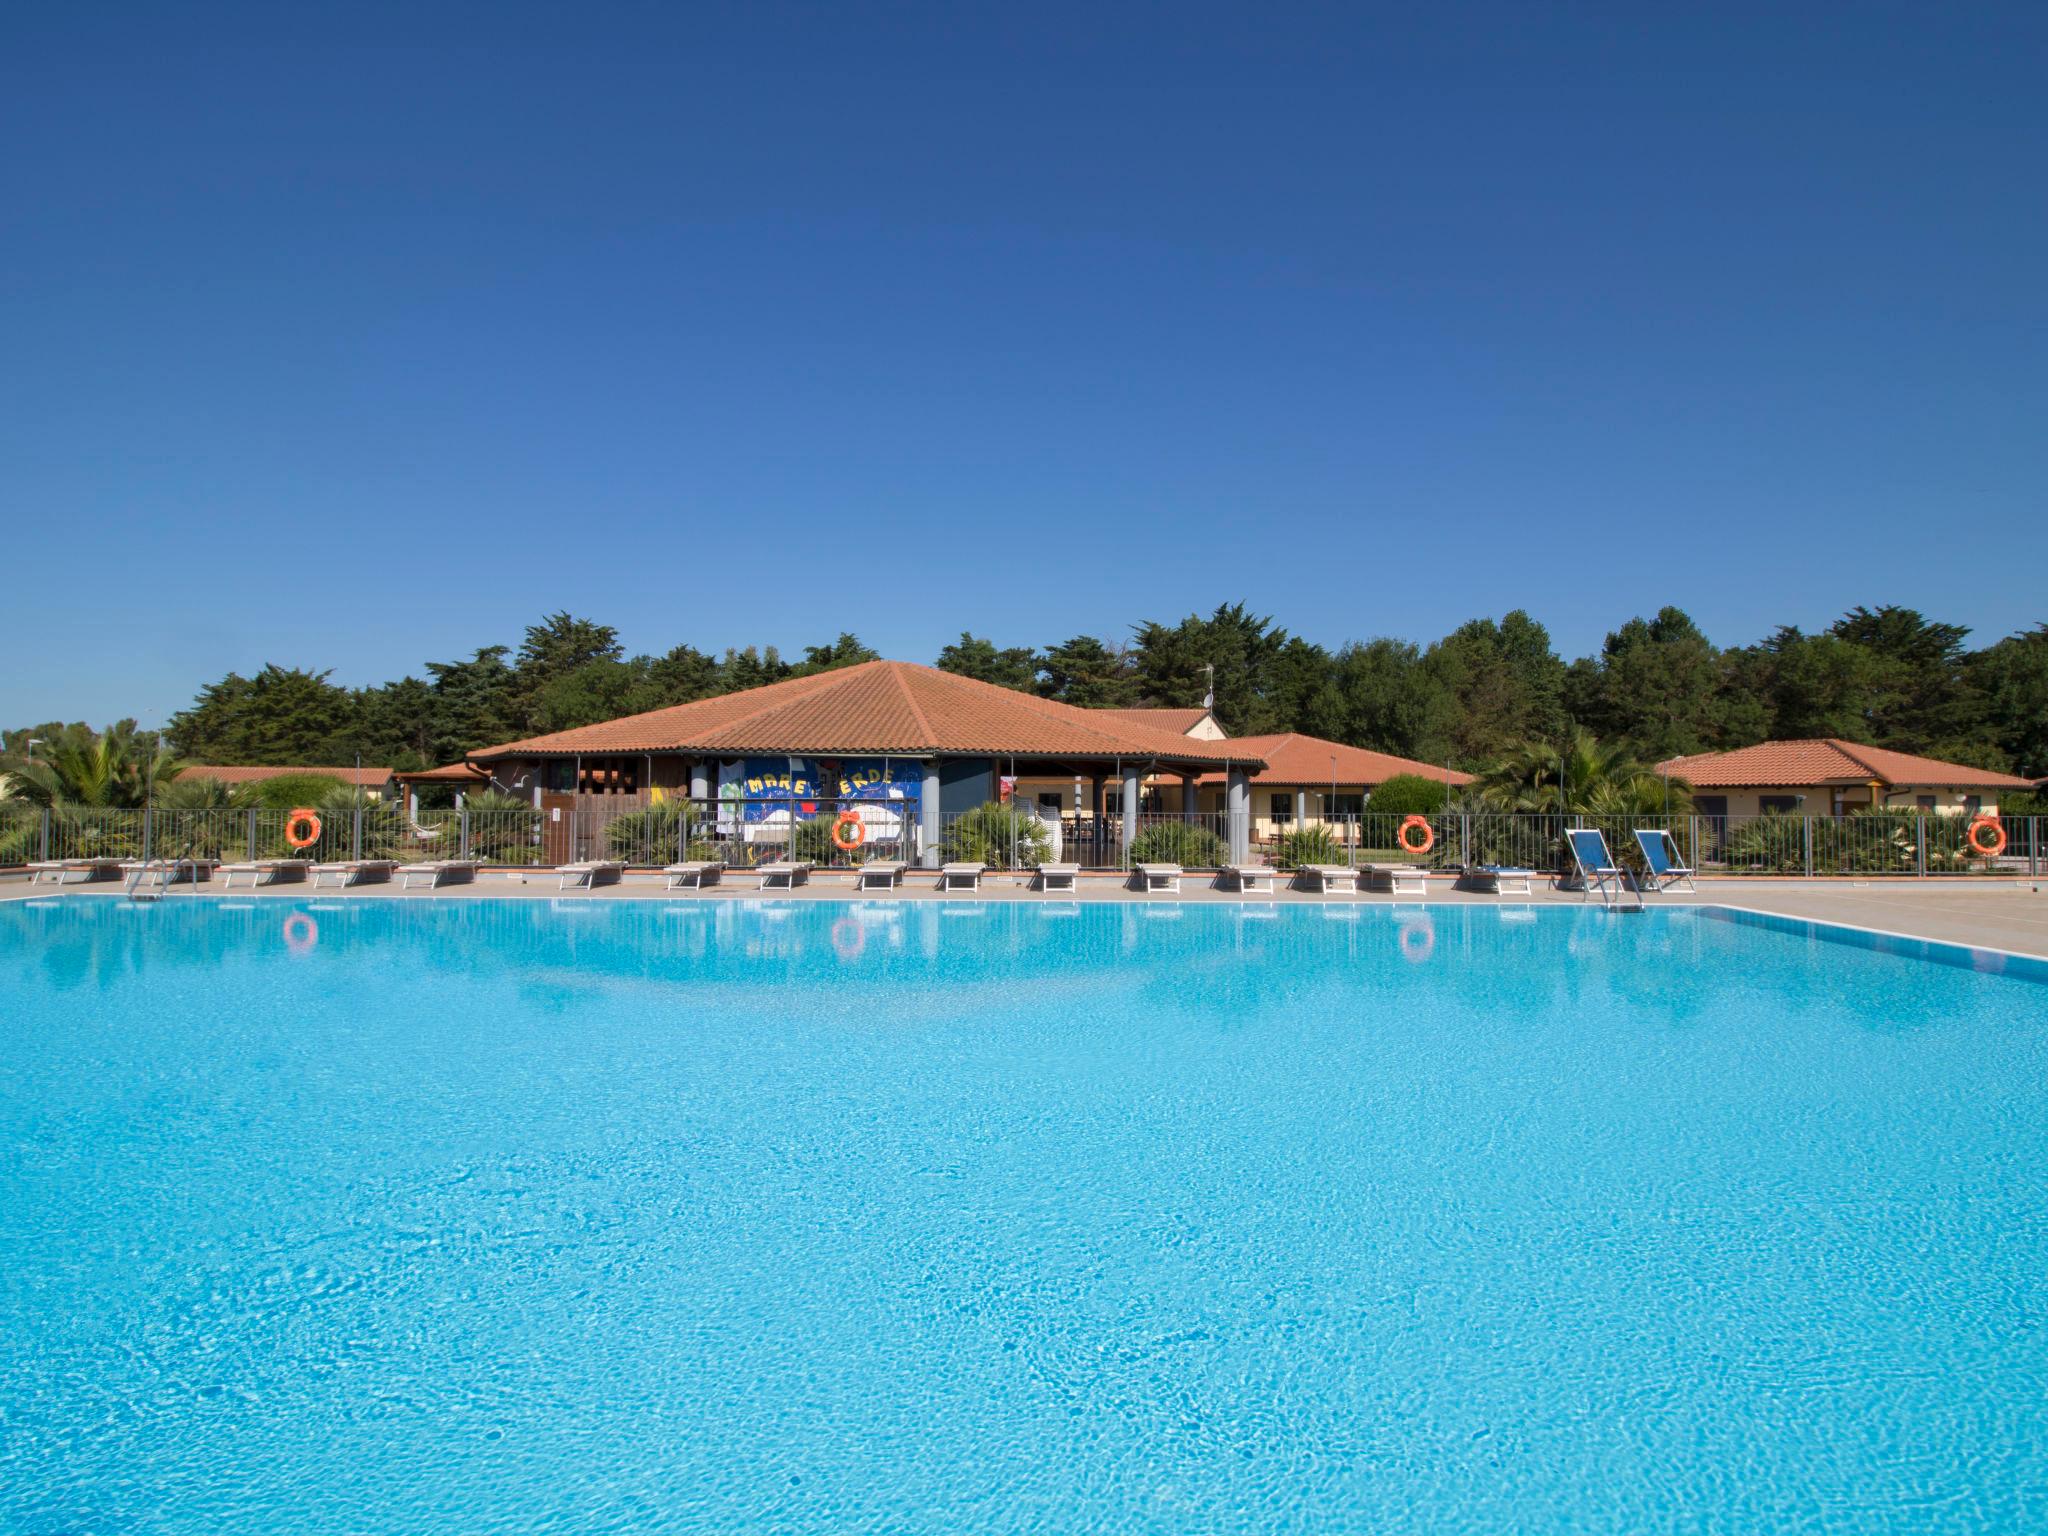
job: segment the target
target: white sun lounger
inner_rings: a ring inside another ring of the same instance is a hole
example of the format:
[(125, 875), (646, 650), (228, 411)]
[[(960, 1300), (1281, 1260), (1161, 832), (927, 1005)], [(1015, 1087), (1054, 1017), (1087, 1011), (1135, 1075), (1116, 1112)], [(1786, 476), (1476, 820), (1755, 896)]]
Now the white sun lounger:
[(78, 883), (120, 879), (123, 862), (115, 857), (42, 861), (34, 862), (28, 866), (32, 873), (31, 884), (40, 884), (47, 874), (58, 885), (66, 883), (65, 875), (78, 874), (84, 878)]
[(1058, 889), (1071, 893), (1075, 892), (1080, 865), (1072, 862), (1053, 862), (1040, 864), (1036, 872), (1039, 890), (1048, 893)]
[(312, 883), (317, 887), (327, 878), (332, 878), (342, 887), (372, 883), (385, 883), (389, 881), (397, 867), (396, 861), (380, 859), (329, 862), (313, 865), (311, 872)]
[(280, 883), (301, 883), (305, 881), (312, 866), (311, 860), (286, 858), (224, 864), (220, 868), (223, 889), (232, 888), (235, 878), (240, 875), (248, 875), (251, 886)]
[(1220, 888), (1233, 889), (1241, 893), (1261, 892), (1272, 893), (1275, 888), (1276, 872), (1272, 866), (1264, 864), (1229, 864), (1221, 868), (1217, 883)]
[(1533, 894), (1533, 871), (1525, 867), (1494, 865), (1465, 866), (1463, 873), (1467, 883), (1488, 894)]
[(963, 862), (943, 863), (939, 873), (938, 890), (945, 891), (963, 889), (978, 892), (985, 865), (978, 862)]
[(808, 882), (809, 862), (777, 860), (761, 864), (726, 870), (733, 878), (752, 878), (757, 880), (760, 888), (764, 890), (775, 888), (791, 889)]
[(424, 880), (430, 890), (444, 884), (465, 884), (474, 882), (479, 866), (476, 860), (438, 860), (407, 864), (400, 867), (400, 890), (411, 888), (415, 880)]
[(1330, 894), (1342, 892), (1356, 893), (1359, 888), (1359, 871), (1352, 867), (1329, 865), (1309, 865), (1297, 870), (1296, 883), (1317, 894)]
[(132, 878), (147, 870), (158, 886), (209, 881), (221, 862), (213, 858), (172, 858), (146, 861), (133, 859), (122, 859), (120, 867), (123, 878)]
[(577, 886), (593, 890), (600, 886), (619, 883), (625, 868), (623, 861), (601, 860), (586, 860), (558, 866), (555, 871), (560, 878), (559, 890)]
[(694, 860), (668, 864), (664, 869), (666, 888), (671, 891), (684, 888), (702, 888), (718, 884), (725, 867), (721, 860)]
[(1369, 864), (1364, 868), (1369, 888), (1397, 894), (1427, 894), (1426, 872), (1419, 866), (1407, 864)]
[(854, 870), (854, 887), (856, 891), (871, 889), (893, 890), (899, 886), (907, 866), (901, 861), (869, 861), (856, 866)]
[(1163, 891), (1179, 894), (1183, 868), (1175, 863), (1148, 863), (1135, 864), (1133, 874), (1134, 882), (1145, 892)]

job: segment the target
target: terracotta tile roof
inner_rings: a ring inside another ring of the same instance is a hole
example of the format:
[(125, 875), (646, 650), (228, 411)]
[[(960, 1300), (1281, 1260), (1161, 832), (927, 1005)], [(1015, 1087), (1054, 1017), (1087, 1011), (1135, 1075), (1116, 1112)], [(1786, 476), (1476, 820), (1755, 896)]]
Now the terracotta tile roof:
[[(1252, 782), (1273, 785), (1327, 785), (1333, 782), (1332, 758), (1335, 758), (1334, 782), (1339, 786), (1374, 786), (1400, 774), (1414, 774), (1460, 786), (1471, 782), (1472, 775), (1421, 762), (1297, 733), (1281, 733), (1228, 739), (1213, 745), (1263, 757), (1269, 766), (1254, 775)], [(1222, 775), (1208, 775), (1203, 782), (1221, 782)]]
[(1142, 707), (1123, 709), (1102, 708), (1090, 712), (1098, 715), (1125, 720), (1129, 723), (1169, 730), (1181, 735), (1187, 734), (1209, 716), (1210, 711), (1202, 707), (1180, 708), (1156, 707)]
[(1134, 757), (1177, 764), (1220, 765), (1253, 757), (1242, 746), (1199, 740), (1094, 710), (1082, 709), (913, 663), (874, 661), (692, 703), (499, 745), (469, 754), (473, 761), (539, 755), (682, 752), (711, 756), (932, 754), (1107, 759)]
[(334, 779), (349, 785), (373, 789), (380, 788), (393, 778), (393, 769), (382, 767), (277, 766), (271, 765), (251, 766), (201, 765), (186, 765), (179, 777), (205, 778), (231, 784), (249, 783), (290, 775), (315, 775)]
[(2028, 789), (2032, 781), (2012, 775), (1863, 745), (1836, 738), (1767, 742), (1730, 751), (1674, 758), (1658, 765), (1658, 772), (1683, 778), (1700, 788), (1884, 783), (1890, 785), (1972, 788)]

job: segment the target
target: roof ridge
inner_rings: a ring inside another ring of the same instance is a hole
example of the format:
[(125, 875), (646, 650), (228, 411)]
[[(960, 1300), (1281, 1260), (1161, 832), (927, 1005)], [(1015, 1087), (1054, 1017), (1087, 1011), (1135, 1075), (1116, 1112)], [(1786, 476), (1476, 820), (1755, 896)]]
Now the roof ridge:
[(473, 750), (465, 755), (465, 759), (504, 753), (513, 749), (552, 750), (536, 745), (552, 738), (588, 730), (597, 725), (611, 726), (674, 717), (684, 712), (739, 697), (744, 694), (784, 690), (784, 699), (765, 704), (729, 722), (728, 726), (752, 719), (786, 699), (788, 692), (797, 690), (797, 685), (818, 683), (833, 676), (835, 672), (847, 672), (876, 663), (858, 663), (851, 667), (782, 678), (748, 689), (712, 695), (581, 725), (536, 733), (507, 742)]
[[(911, 667), (943, 677), (953, 684), (964, 684), (1003, 695), (1007, 702), (1027, 707), (1042, 719), (1080, 729), (1109, 744), (1117, 756), (1149, 753), (1156, 757), (1167, 751), (1164, 742), (1197, 744), (1195, 739), (1164, 733), (1162, 743), (1147, 742), (1142, 735), (1130, 736), (1108, 730), (1095, 723), (1101, 713), (964, 675), (911, 663), (896, 663), (902, 667)], [(1204, 743), (1210, 746), (1224, 745), (1220, 743)]]
[[(765, 685), (759, 691), (791, 684), (804, 683), (815, 683), (822, 686), (826, 680), (851, 673), (871, 664), (867, 663), (857, 663), (852, 667), (827, 669), (821, 672), (799, 677), (780, 679), (776, 683)], [(749, 723), (787, 704), (789, 699), (786, 697), (776, 700), (721, 722), (717, 728), (718, 732), (728, 732)], [(800, 697), (808, 695), (812, 690), (790, 691)], [(731, 699), (739, 695), (733, 694), (711, 696), (715, 698)], [(621, 717), (627, 719), (635, 717)]]
[(890, 679), (895, 684), (925, 741), (936, 745), (937, 734), (917, 702), (904, 670), (904, 663), (888, 663)]

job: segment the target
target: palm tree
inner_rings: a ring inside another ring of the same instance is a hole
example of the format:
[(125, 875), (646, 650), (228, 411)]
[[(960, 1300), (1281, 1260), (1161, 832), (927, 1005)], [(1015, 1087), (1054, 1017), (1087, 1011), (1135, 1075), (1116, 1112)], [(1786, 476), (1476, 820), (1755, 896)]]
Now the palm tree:
[(1690, 811), (1691, 789), (1686, 781), (1660, 775), (1620, 743), (1601, 744), (1591, 733), (1579, 729), (1562, 748), (1543, 742), (1526, 742), (1503, 756), (1481, 774), (1480, 791), (1486, 803), (1497, 809), (1517, 812), (1636, 816), (1652, 816)]
[(173, 780), (184, 765), (169, 749), (153, 741), (145, 742), (130, 722), (123, 722), (90, 737), (61, 736), (36, 757), (11, 757), (4, 765), (6, 785), (0, 796), (10, 801), (45, 807), (132, 808), (149, 803)]
[(179, 811), (222, 811), (236, 808), (235, 797), (229, 785), (217, 778), (187, 773), (161, 788), (155, 796), (156, 803), (162, 808)]

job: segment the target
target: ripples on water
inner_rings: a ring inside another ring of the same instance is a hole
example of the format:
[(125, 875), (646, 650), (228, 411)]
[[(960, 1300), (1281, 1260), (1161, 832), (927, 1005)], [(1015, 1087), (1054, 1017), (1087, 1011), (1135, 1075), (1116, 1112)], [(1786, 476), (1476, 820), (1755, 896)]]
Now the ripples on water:
[(1051, 903), (212, 902), (72, 900), (0, 907), (0, 1523), (16, 1531), (1995, 1531), (2048, 1529), (2046, 985), (1685, 911)]

